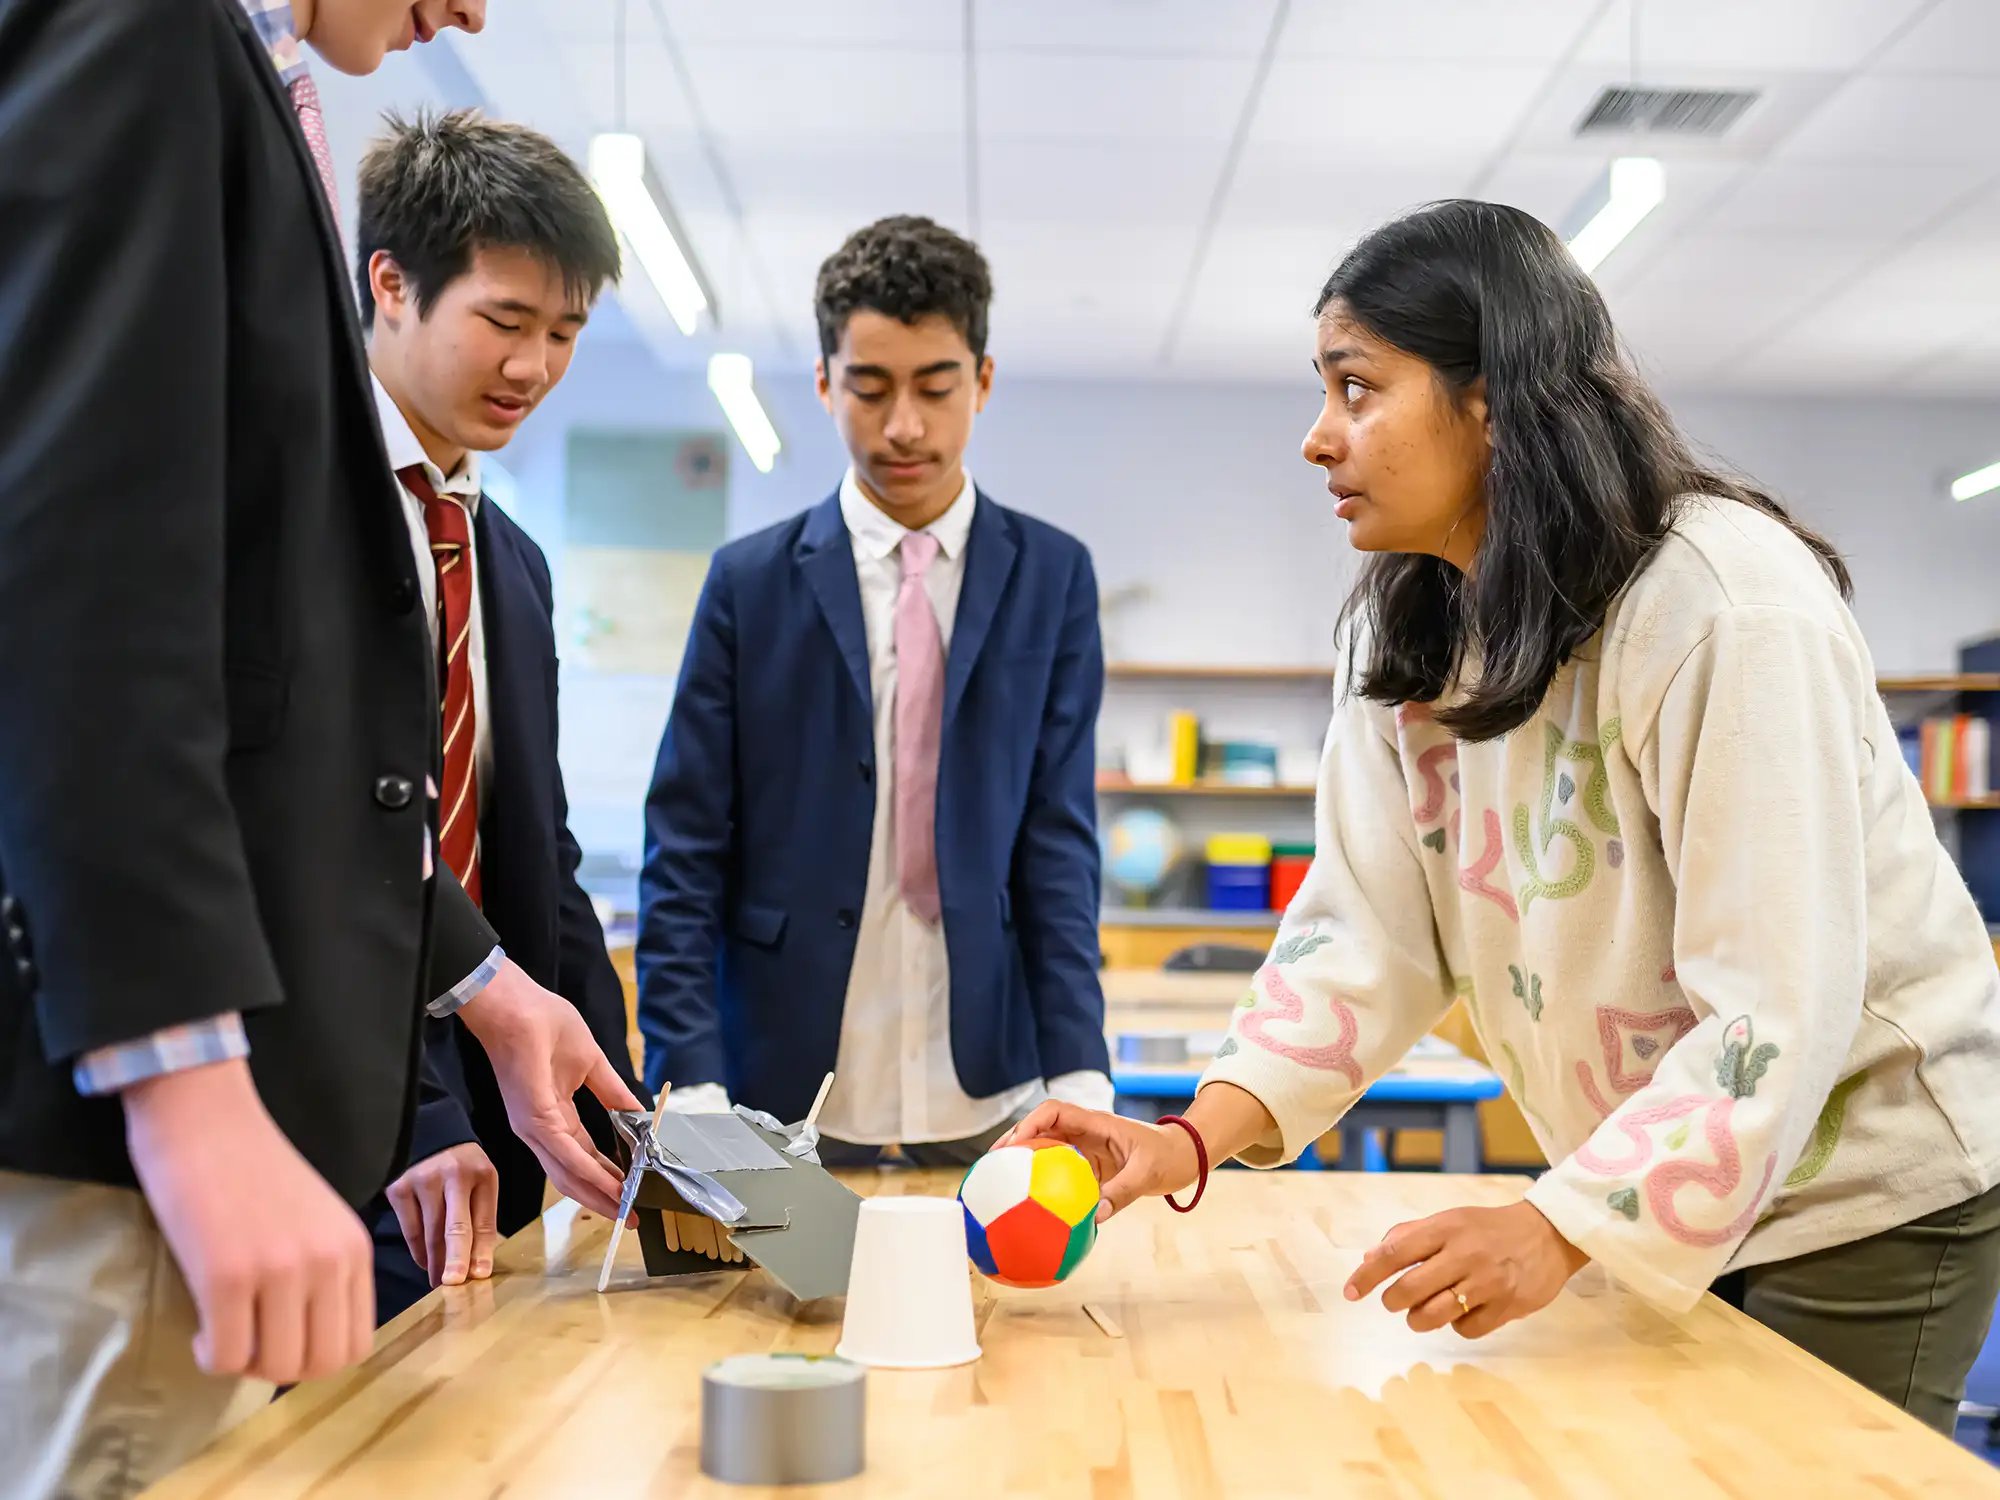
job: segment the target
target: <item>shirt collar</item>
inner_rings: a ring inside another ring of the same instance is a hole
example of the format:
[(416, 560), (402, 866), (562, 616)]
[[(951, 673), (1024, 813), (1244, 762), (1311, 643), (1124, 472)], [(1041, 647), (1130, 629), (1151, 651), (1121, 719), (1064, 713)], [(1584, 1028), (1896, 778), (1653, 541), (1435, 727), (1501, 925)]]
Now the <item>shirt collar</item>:
[[(850, 466), (840, 487), (840, 503), (844, 523), (864, 557), (876, 561), (894, 554), (909, 530), (874, 504), (862, 490), (855, 470)], [(956, 560), (966, 548), (976, 505), (976, 489), (968, 469), (961, 490), (947, 510), (923, 530), (936, 538), (945, 557)]]
[(421, 465), (437, 493), (456, 495), (465, 502), (469, 513), (476, 512), (480, 494), (480, 455), (470, 450), (454, 476), (444, 476), (430, 460), (399, 408), (378, 377), (371, 373), (376, 407), (392, 471), (399, 471), (412, 465)]
[(306, 74), (306, 65), (296, 32), (289, 0), (238, 0), (256, 34), (265, 47), (282, 82), (288, 87)]

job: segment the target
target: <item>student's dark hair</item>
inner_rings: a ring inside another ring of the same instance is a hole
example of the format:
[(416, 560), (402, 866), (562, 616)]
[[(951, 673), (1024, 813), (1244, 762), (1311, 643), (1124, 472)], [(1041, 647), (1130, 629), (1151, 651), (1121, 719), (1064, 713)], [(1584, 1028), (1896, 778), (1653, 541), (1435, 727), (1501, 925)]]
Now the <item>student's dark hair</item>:
[(1603, 625), (1609, 606), (1667, 537), (1683, 499), (1700, 494), (1743, 502), (1780, 521), (1818, 556), (1844, 595), (1850, 578), (1835, 549), (1754, 484), (1703, 465), (1620, 349), (1604, 300), (1553, 232), (1522, 210), (1484, 202), (1448, 199), (1376, 228), (1344, 257), (1318, 294), (1314, 315), (1333, 310), (1374, 337), (1427, 363), (1453, 401), (1483, 378), (1490, 438), (1483, 533), (1471, 577), (1434, 555), (1381, 553), (1367, 559), (1341, 616), (1357, 688), (1367, 698), (1389, 704), (1434, 701), (1451, 686), (1470, 657), (1476, 664), (1462, 700), (1437, 712), (1437, 721), (1464, 741), (1500, 738), (1533, 717), (1557, 672)]
[(959, 330), (976, 359), (985, 357), (992, 286), (988, 264), (976, 245), (927, 218), (914, 216), (888, 217), (854, 233), (819, 268), (815, 290), (815, 309), (822, 355), (831, 360), (852, 313), (867, 309), (911, 325), (927, 315), (943, 315)]
[(469, 270), (477, 249), (512, 248), (528, 251), (561, 274), (568, 294), (588, 304), (620, 271), (619, 243), (599, 198), (577, 165), (548, 137), (522, 126), (488, 118), (473, 109), (442, 113), (386, 114), (384, 133), (371, 144), (359, 168), (356, 281), (363, 327), (372, 327), (374, 311), (368, 268), (374, 252), (385, 249), (410, 281), (420, 316), (427, 316), (446, 286)]

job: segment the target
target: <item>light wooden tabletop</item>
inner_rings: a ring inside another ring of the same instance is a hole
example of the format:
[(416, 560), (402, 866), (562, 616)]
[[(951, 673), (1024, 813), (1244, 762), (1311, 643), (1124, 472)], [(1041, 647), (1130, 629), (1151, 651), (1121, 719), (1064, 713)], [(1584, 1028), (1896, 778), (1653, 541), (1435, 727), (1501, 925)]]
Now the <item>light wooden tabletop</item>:
[[(734, 1490), (699, 1475), (699, 1372), (715, 1358), (755, 1350), (830, 1351), (839, 1333), (839, 1302), (794, 1305), (760, 1273), (733, 1272), (648, 1286), (630, 1235), (610, 1295), (592, 1291), (606, 1225), (558, 1214), (503, 1246), (495, 1281), (434, 1294), (381, 1332), (376, 1354), (355, 1373), (293, 1392), (150, 1493), (158, 1500), (340, 1500), (344, 1497), (803, 1497), (1106, 1500), (1409, 1496), (1427, 1500), (1629, 1496), (1906, 1499), (2000, 1495), (2000, 1474), (1712, 1298), (1683, 1318), (1660, 1315), (1589, 1269), (1540, 1316), (1470, 1345), (1449, 1332), (1417, 1336), (1374, 1304), (1345, 1304), (1339, 1288), (1364, 1248), (1395, 1222), (1459, 1204), (1510, 1202), (1524, 1179), (1226, 1172), (1185, 1220), (1150, 1201), (1113, 1223), (1072, 1280), (1048, 1292), (977, 1288), (983, 1360), (955, 1371), (869, 1374), (869, 1471), (843, 1486)], [(855, 1179), (863, 1191), (950, 1192), (954, 1176), (904, 1172)], [(1086, 1302), (1104, 1313), (1118, 1337), (1085, 1315)]]

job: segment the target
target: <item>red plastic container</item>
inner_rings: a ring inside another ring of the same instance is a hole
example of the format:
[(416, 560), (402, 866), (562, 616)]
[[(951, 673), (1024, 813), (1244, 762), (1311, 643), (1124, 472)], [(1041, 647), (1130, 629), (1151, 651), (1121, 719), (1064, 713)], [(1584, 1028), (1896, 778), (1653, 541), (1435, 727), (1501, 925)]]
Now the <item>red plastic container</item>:
[(1303, 882), (1312, 862), (1313, 846), (1308, 844), (1279, 844), (1274, 847), (1271, 874), (1270, 900), (1272, 909), (1281, 913), (1288, 908)]

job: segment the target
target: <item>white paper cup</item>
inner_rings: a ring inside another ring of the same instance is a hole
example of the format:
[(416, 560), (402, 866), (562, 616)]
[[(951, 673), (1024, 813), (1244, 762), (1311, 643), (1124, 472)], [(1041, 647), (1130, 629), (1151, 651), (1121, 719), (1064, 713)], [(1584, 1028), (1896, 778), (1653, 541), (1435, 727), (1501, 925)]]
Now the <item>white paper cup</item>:
[(840, 1357), (866, 1366), (928, 1370), (959, 1365), (976, 1360), (981, 1353), (975, 1334), (963, 1209), (955, 1199), (899, 1196), (863, 1199), (857, 1223), (842, 1337), (836, 1351)]

